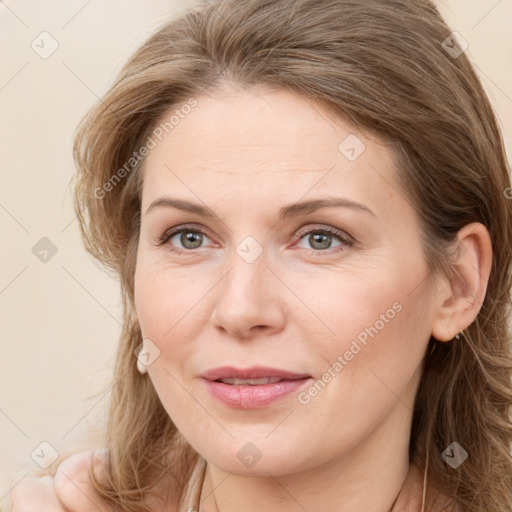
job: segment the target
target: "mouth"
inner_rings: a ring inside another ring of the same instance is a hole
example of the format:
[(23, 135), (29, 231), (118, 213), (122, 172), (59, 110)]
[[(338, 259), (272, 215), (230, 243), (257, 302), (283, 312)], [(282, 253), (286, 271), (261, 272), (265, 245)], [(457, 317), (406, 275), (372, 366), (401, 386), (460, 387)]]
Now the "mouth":
[(264, 367), (254, 367), (246, 369), (242, 369), (231, 366), (225, 366), (209, 370), (201, 375), (202, 377), (211, 381), (222, 381), (226, 383), (237, 385), (235, 381), (243, 381), (245, 385), (257, 385), (270, 383), (266, 381), (263, 383), (263, 379), (269, 380), (272, 383), (284, 380), (297, 380), (312, 377), (308, 374), (304, 373), (299, 373), (276, 368)]
[(291, 372), (286, 370), (272, 368), (256, 367), (248, 369), (239, 369), (232, 367), (223, 367), (208, 371), (201, 376), (206, 382), (207, 387), (212, 396), (219, 400), (224, 404), (233, 408), (248, 409), (255, 409), (265, 407), (278, 400), (288, 396), (306, 385), (312, 378), (309, 374)]
[(271, 384), (279, 382), (286, 380), (293, 380), (291, 379), (284, 379), (276, 377), (271, 377), (273, 378), (267, 377), (269, 378), (251, 379), (246, 379), (230, 378), (218, 379), (213, 382), (220, 382), (226, 384), (238, 386), (256, 386), (260, 385)]

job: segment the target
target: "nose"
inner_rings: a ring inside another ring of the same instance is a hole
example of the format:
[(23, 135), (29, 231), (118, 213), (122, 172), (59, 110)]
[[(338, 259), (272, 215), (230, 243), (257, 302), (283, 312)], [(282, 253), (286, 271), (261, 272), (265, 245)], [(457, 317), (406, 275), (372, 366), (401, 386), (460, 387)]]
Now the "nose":
[(285, 321), (285, 310), (283, 306), (283, 299), (286, 299), (286, 287), (268, 266), (264, 254), (249, 264), (241, 258), (235, 259), (229, 271), (224, 276), (216, 287), (217, 299), (210, 319), (216, 328), (225, 331), (237, 339), (246, 340), (265, 331), (269, 334), (276, 333), (283, 329)]

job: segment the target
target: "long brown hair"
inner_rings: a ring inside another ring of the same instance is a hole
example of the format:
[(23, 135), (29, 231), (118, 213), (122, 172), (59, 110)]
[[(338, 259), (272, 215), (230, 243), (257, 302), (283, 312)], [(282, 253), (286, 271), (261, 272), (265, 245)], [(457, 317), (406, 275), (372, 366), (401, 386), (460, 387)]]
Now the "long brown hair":
[[(198, 5), (179, 18), (166, 23), (132, 55), (105, 96), (87, 113), (77, 132), (74, 147), (76, 165), (75, 204), (85, 248), (120, 279), (124, 313), (107, 426), (107, 444), (110, 456), (103, 481), (93, 480), (98, 492), (121, 510), (142, 511), (160, 476), (173, 475), (178, 490), (184, 485), (196, 454), (177, 430), (161, 404), (149, 378), (138, 374), (133, 350), (142, 342), (134, 306), (134, 274), (140, 222), (140, 207), (144, 158), (131, 160), (172, 110), (199, 97), (203, 89), (228, 81), (244, 87), (262, 85), (272, 89), (285, 88), (316, 101), (361, 129), (391, 141), (397, 158), (399, 183), (420, 217), (425, 257), (432, 271), (451, 275), (453, 256), (448, 250), (460, 228), (479, 221), (489, 230), (493, 248), (493, 262), (486, 295), (477, 318), (460, 340), (443, 344), (430, 337), (414, 410), (409, 452), (410, 458), (422, 468), (429, 448), (429, 483), (453, 499), (462, 512), (512, 511), (511, 336), (507, 326), (511, 303), (512, 211), (510, 172), (496, 116), (467, 55), (431, 0), (222, 0)], [(454, 470), (443, 460), (441, 453), (456, 440), (468, 454), (468, 459)]]

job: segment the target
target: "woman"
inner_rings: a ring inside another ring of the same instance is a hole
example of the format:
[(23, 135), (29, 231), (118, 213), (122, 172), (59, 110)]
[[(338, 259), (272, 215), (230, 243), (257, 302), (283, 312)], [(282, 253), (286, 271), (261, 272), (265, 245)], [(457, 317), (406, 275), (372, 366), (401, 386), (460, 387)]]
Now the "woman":
[(111, 89), (82, 122), (73, 147), (77, 170), (75, 204), (86, 249), (120, 278), (124, 312), (107, 433), (107, 450), (92, 463), (88, 452), (64, 460), (54, 478), (38, 479), (40, 497), (48, 494), (47, 503), (75, 510), (285, 511), (512, 511), (511, 337), (506, 324), (510, 306), (512, 227), (509, 169), (495, 115), (459, 40), (429, 0), (222, 1), (200, 7), (164, 26), (130, 58)]

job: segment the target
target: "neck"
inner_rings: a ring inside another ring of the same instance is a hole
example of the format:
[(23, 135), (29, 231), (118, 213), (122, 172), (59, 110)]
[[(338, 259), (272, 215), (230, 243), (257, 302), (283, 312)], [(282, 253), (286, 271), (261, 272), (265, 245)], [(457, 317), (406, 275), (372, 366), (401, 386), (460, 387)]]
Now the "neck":
[(399, 400), (387, 420), (376, 427), (373, 432), (353, 449), (339, 457), (334, 457), (323, 464), (300, 472), (277, 474), (272, 475), (261, 466), (256, 476), (242, 476), (226, 472), (211, 463), (207, 464), (202, 493), (200, 512), (233, 512), (237, 511), (254, 512), (264, 510), (268, 512), (303, 512), (307, 510), (321, 510), (325, 512), (387, 512), (394, 510), (417, 512), (421, 509), (422, 487), (422, 474), (413, 466), (409, 465), (408, 453), (411, 413)]

